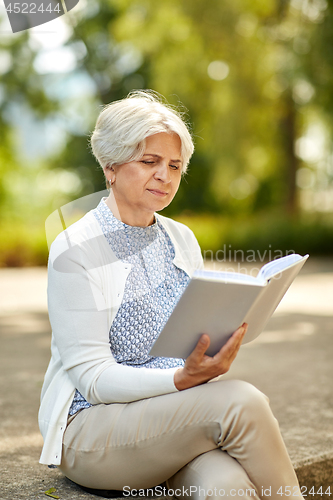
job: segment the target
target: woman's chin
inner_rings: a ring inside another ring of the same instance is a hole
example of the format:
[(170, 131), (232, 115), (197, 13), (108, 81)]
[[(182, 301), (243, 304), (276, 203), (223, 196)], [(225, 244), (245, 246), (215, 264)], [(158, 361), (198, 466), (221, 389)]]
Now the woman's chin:
[(147, 208), (149, 211), (156, 212), (160, 211), (167, 207), (171, 202), (172, 200), (164, 198), (159, 198), (155, 197), (157, 198), (151, 201), (151, 202), (147, 204)]

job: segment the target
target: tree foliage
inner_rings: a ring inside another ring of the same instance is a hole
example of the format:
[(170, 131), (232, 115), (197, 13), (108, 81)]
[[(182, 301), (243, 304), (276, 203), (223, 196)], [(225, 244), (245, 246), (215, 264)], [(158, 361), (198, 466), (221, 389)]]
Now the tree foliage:
[[(95, 92), (88, 98), (77, 98), (77, 115), (81, 115), (82, 127), (72, 125), (67, 128), (65, 145), (49, 159), (49, 168), (73, 170), (81, 178), (82, 194), (103, 187), (103, 176), (89, 150), (88, 137), (101, 105), (123, 97), (131, 90), (137, 88), (151, 88), (163, 94), (172, 105), (184, 104), (197, 148), (189, 170), (168, 213), (209, 212), (231, 214), (272, 210), (296, 213), (298, 209), (297, 171), (304, 164), (295, 151), (296, 140), (302, 136), (313, 113), (324, 119), (332, 135), (333, 99), (332, 95), (333, 65), (332, 45), (333, 39), (333, 0), (213, 0), (206, 2), (199, 0), (92, 0), (73, 18), (67, 16), (74, 32), (66, 45), (76, 53), (79, 48), (83, 50), (72, 73), (78, 87), (83, 76), (92, 83)], [(53, 116), (70, 123), (69, 101), (59, 89), (70, 75), (64, 75), (52, 95), (47, 90), (48, 75), (37, 74), (33, 63), (39, 51), (29, 43), (29, 33), (2, 44), (1, 50), (10, 52), (12, 59), (11, 69), (2, 76), (1, 85), (3, 96), (0, 107), (0, 126), (7, 139), (11, 125), (7, 118), (12, 102), (28, 106), (41, 118)], [(6, 154), (11, 150), (10, 140), (6, 140)], [(84, 109), (89, 110), (89, 118), (84, 120)]]

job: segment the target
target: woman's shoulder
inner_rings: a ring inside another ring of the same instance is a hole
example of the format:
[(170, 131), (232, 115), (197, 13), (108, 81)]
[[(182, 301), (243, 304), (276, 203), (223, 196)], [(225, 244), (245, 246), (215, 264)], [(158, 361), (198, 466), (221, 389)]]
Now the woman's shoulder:
[(64, 242), (73, 244), (77, 244), (88, 239), (96, 234), (100, 234), (100, 227), (94, 214), (94, 212), (106, 195), (106, 190), (91, 194), (70, 202), (57, 209), (47, 218), (45, 226), (46, 228), (46, 234), (49, 246), (51, 248), (51, 241), (53, 247), (61, 246)]
[(60, 243), (62, 241), (70, 242), (72, 244), (78, 244), (86, 240), (95, 235), (100, 234), (101, 230), (97, 220), (93, 213), (93, 209), (84, 215), (78, 220), (67, 227), (61, 232), (58, 235), (55, 239), (53, 243), (54, 244)]
[(84, 251), (85, 247), (90, 247), (93, 243), (103, 235), (97, 220), (94, 215), (93, 210), (91, 210), (78, 220), (59, 233), (50, 246), (50, 259), (53, 260), (57, 258), (60, 254), (68, 253), (68, 250), (71, 250), (70, 254), (72, 255), (74, 248), (76, 254), (80, 249), (80, 255)]

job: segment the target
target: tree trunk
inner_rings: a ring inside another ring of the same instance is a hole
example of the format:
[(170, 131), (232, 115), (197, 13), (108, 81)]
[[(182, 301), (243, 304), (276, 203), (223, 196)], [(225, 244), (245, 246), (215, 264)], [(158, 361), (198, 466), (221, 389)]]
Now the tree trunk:
[(296, 126), (296, 113), (295, 104), (292, 98), (291, 91), (289, 88), (283, 95), (283, 108), (284, 112), (281, 121), (281, 125), (282, 143), (284, 151), (285, 165), (284, 171), (285, 177), (286, 194), (285, 199), (285, 206), (287, 213), (295, 216), (298, 210), (298, 205), (296, 183), (296, 173), (299, 165), (299, 161), (295, 154)]

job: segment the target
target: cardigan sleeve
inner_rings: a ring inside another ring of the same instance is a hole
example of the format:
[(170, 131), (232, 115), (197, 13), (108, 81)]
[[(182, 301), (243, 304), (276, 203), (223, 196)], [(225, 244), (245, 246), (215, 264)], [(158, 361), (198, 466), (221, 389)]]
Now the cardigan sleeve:
[[(121, 402), (128, 402), (177, 391), (173, 381), (174, 373), (179, 368), (165, 369), (136, 368), (117, 363), (111, 353), (109, 341), (109, 321), (108, 317), (110, 305), (106, 304), (103, 289), (103, 267), (91, 262), (86, 256), (86, 249), (78, 245), (69, 252), (63, 252), (56, 258), (51, 250), (48, 271), (48, 298), (49, 316), (55, 343), (59, 353), (62, 365), (74, 385), (91, 404)], [(110, 285), (115, 287), (115, 296), (121, 296), (123, 292), (118, 282)]]

